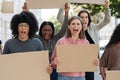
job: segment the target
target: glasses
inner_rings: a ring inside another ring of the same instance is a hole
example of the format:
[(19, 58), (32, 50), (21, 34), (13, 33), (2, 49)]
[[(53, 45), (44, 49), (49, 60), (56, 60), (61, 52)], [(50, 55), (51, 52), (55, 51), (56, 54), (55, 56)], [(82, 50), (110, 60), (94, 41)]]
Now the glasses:
[(21, 23), (17, 26), (20, 27), (28, 27), (30, 26), (26, 23)]

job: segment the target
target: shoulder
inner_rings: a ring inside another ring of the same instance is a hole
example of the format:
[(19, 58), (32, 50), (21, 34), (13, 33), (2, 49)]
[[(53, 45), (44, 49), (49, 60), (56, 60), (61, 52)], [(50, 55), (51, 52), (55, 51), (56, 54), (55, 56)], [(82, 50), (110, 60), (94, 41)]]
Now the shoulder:
[(32, 45), (39, 46), (41, 46), (42, 48), (43, 45), (40, 39), (36, 38), (32, 38), (31, 41)]
[(17, 39), (16, 38), (12, 38), (12, 39), (7, 40), (4, 45), (6, 47), (11, 47), (17, 44), (18, 44)]
[(65, 37), (63, 37), (57, 41), (62, 41), (60, 42), (64, 41), (67, 41), (71, 38), (68, 38), (64, 36)]
[(37, 41), (39, 41), (39, 39), (34, 37), (33, 39), (32, 37), (32, 40)]
[(33, 37), (37, 38), (41, 37), (37, 34)]
[(37, 43), (37, 44), (42, 43), (40, 39), (36, 38), (32, 38), (32, 42)]
[(58, 40), (58, 41), (62, 41), (66, 40), (66, 37), (63, 37)]
[(66, 40), (67, 42), (67, 38), (65, 37), (60, 38), (57, 42), (57, 44), (61, 44), (65, 42)]
[(90, 44), (88, 40), (86, 39), (80, 39), (81, 42), (85, 44)]
[(8, 40), (7, 39), (6, 44), (11, 43), (17, 42), (15, 41), (18, 39), (13, 38)]

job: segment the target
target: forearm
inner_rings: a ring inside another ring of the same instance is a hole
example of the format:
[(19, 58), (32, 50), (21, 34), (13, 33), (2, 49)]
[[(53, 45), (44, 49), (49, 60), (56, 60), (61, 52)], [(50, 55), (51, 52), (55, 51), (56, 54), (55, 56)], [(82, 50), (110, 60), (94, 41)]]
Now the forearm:
[(103, 80), (106, 80), (106, 75), (104, 67), (100, 67), (100, 72)]

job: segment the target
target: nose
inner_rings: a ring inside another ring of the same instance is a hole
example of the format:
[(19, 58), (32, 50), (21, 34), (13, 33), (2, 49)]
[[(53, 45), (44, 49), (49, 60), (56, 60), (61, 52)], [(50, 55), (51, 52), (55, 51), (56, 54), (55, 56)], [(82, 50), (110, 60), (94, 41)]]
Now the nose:
[(84, 21), (87, 19), (85, 18), (81, 19)]
[(52, 31), (50, 30), (45, 30), (46, 33), (50, 33)]

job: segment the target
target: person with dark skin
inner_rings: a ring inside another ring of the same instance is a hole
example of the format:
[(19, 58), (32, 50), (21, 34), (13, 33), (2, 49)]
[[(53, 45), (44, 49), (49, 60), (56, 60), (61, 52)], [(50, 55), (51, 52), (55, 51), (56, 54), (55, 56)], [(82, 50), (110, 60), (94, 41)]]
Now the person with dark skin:
[(119, 64), (120, 60), (120, 23), (119, 23), (114, 30), (112, 35), (111, 36), (110, 40), (106, 46), (103, 54), (100, 60), (100, 70), (102, 77), (103, 80), (106, 80), (106, 70), (120, 70), (120, 62)]
[(65, 16), (63, 17), (67, 18), (63, 21), (65, 22), (63, 23), (61, 28), (59, 32), (55, 34), (54, 31), (55, 30), (54, 25), (52, 22), (48, 21), (44, 21), (41, 25), (39, 30), (39, 34), (38, 38), (42, 41), (43, 45), (43, 49), (45, 50), (49, 50), (49, 59), (51, 57), (52, 53), (53, 50), (56, 43), (59, 39), (65, 35), (66, 31), (66, 25), (65, 24), (67, 23), (68, 19), (67, 20), (68, 16), (69, 8), (66, 2), (65, 6), (64, 10), (65, 8)]
[[(36, 37), (42, 41), (43, 46), (43, 50), (49, 50), (49, 62), (52, 54), (52, 52), (56, 43), (60, 38), (64, 36), (66, 32), (66, 28), (67, 24), (66, 24), (68, 20), (68, 17), (69, 7), (67, 2), (65, 5), (64, 11), (65, 9), (65, 17), (64, 15), (65, 18), (64, 23), (63, 23), (61, 28), (59, 32), (56, 34), (54, 32), (55, 28), (53, 23), (49, 21), (43, 21), (40, 26), (39, 33), (39, 35), (34, 36)], [(59, 74), (56, 73), (56, 69), (53, 69), (53, 73), (51, 75), (51, 80), (57, 80), (57, 75)], [(24, 12), (25, 11), (28, 11), (28, 8), (26, 3), (23, 7)]]
[[(59, 39), (65, 35), (66, 31), (66, 25), (64, 24), (66, 24), (68, 20), (67, 21), (68, 17), (67, 19), (68, 16), (69, 8), (67, 5), (67, 2), (65, 5), (65, 18), (64, 23), (63, 23), (61, 28), (59, 32), (56, 34), (54, 34), (54, 29), (55, 31), (54, 26), (54, 24), (52, 22), (48, 21), (44, 21), (41, 25), (39, 31), (39, 33), (38, 38), (42, 41), (43, 45), (43, 50), (49, 50), (49, 60), (51, 58), (52, 52), (56, 43)], [(53, 73), (51, 75), (51, 80), (57, 80), (57, 75), (59, 74), (56, 73), (56, 69), (53, 69)]]

